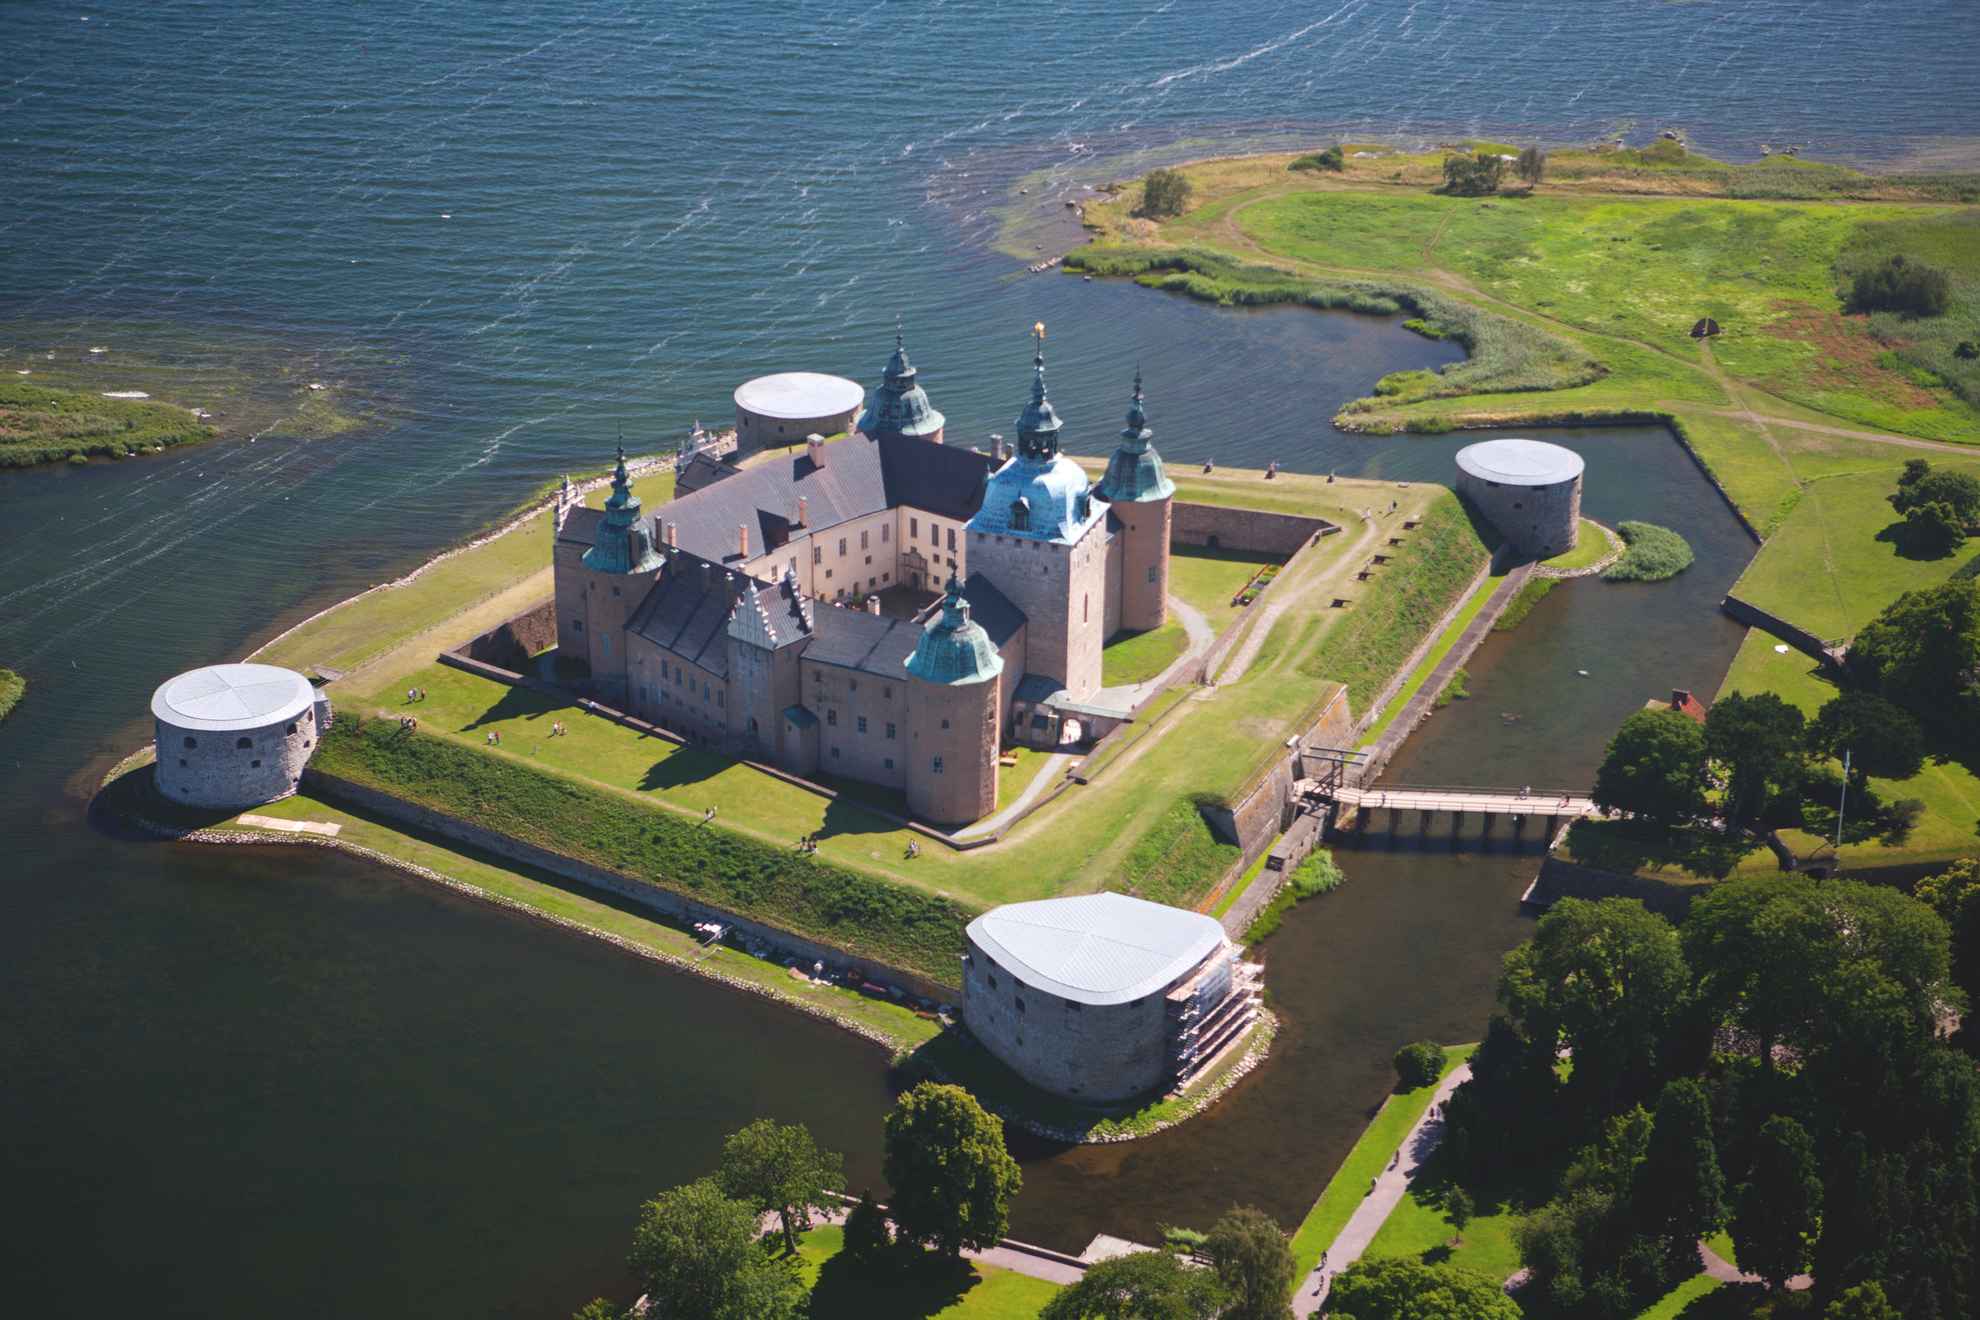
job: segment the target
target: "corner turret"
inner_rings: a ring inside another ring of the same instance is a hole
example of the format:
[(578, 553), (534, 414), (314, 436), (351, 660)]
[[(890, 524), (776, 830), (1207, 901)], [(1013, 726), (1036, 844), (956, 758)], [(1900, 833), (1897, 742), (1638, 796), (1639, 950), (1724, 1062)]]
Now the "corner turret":
[(582, 563), (593, 572), (626, 574), (655, 572), (662, 566), (663, 560), (654, 548), (650, 526), (641, 518), (642, 501), (631, 492), (622, 443), (618, 448), (611, 493), (595, 533), (593, 546), (584, 553)]
[(939, 615), (927, 625), (905, 667), (909, 675), (908, 724), (911, 751), (906, 786), (910, 811), (923, 819), (942, 824), (969, 822), (990, 815), (996, 806), (1003, 661), (984, 628), (973, 621), (959, 582), (950, 578)]
[(623, 444), (618, 448), (611, 493), (594, 530), (591, 546), (567, 562), (559, 551), (554, 578), (560, 656), (581, 659), (588, 665), (591, 689), (601, 699), (620, 708), (626, 707), (629, 680), (625, 641), (626, 623), (645, 597), (666, 560), (654, 545), (651, 525), (642, 515), (642, 501), (631, 491)]
[(1137, 632), (1159, 628), (1166, 622), (1175, 485), (1166, 475), (1161, 458), (1152, 445), (1144, 407), (1141, 372), (1137, 368), (1126, 428), (1094, 493), (1109, 504), (1119, 525), (1122, 541), (1120, 583), (1120, 628)]
[(931, 406), (924, 389), (919, 385), (916, 370), (908, 359), (900, 329), (897, 324), (896, 348), (886, 367), (881, 384), (874, 390), (870, 404), (857, 423), (860, 432), (875, 438), (886, 435), (916, 438), (940, 444), (943, 440), (945, 418)]

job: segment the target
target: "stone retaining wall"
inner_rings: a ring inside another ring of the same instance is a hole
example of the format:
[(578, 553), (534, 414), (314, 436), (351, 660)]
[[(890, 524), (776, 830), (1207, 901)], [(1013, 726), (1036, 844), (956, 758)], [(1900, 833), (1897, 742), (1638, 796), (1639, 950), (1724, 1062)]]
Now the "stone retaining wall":
[(1177, 501), (1174, 505), (1170, 546), (1188, 546), (1290, 556), (1319, 536), (1340, 532), (1341, 528), (1323, 519)]
[(458, 649), (460, 653), (471, 659), (511, 671), (524, 671), (529, 665), (532, 657), (557, 643), (557, 633), (554, 598), (546, 601), (477, 636)]
[(1722, 601), (1721, 610), (1739, 622), (1761, 630), (1794, 647), (1818, 662), (1827, 665), (1839, 665), (1846, 647), (1832, 646), (1809, 632), (1771, 613), (1729, 594)]
[(1538, 876), (1522, 897), (1522, 903), (1544, 908), (1563, 898), (1601, 899), (1606, 898), (1628, 898), (1641, 900), (1646, 907), (1680, 921), (1687, 912), (1694, 896), (1711, 887), (1703, 884), (1681, 884), (1570, 863), (1550, 855), (1543, 860)]
[(589, 888), (612, 893), (684, 925), (712, 921), (731, 927), (743, 942), (755, 941), (770, 946), (777, 961), (796, 959), (802, 966), (821, 961), (835, 974), (858, 976), (933, 1002), (958, 1002), (956, 988), (940, 985), (918, 974), (694, 900), (658, 884), (588, 864), (311, 767), (305, 771), (304, 782), (313, 793), (335, 802), (351, 804), (388, 819), (549, 872)]

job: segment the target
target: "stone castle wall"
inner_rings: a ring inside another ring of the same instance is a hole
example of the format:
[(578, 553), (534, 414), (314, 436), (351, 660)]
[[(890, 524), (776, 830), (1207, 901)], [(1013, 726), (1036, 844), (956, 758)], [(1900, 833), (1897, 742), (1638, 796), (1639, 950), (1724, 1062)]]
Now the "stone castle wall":
[(1121, 1005), (1080, 1005), (1018, 982), (972, 939), (964, 968), (962, 1007), (965, 1024), (985, 1047), (1033, 1084), (1051, 1092), (1095, 1103), (1125, 1099), (1154, 1090), (1166, 1077), (1167, 1024), (1163, 989)]
[(1174, 533), (1174, 501), (1166, 499), (1146, 502), (1124, 502), (1114, 506), (1115, 515), (1123, 525), (1119, 592), (1121, 603), (1119, 627), (1136, 632), (1160, 628), (1167, 621), (1167, 599), (1170, 577), (1170, 549)]
[(1576, 545), (1582, 484), (1581, 477), (1544, 486), (1513, 485), (1487, 481), (1459, 468), (1455, 487), (1458, 493), (1492, 523), (1518, 552), (1539, 558), (1562, 553)]
[(1174, 501), (1169, 538), (1171, 545), (1237, 550), (1274, 555), (1291, 556), (1318, 535), (1339, 530), (1337, 526), (1323, 519)]
[(157, 788), (169, 799), (189, 806), (239, 809), (266, 803), (293, 795), (318, 737), (316, 706), (291, 719), (251, 729), (217, 731), (189, 729), (154, 720)]
[[(978, 820), (994, 811), (997, 794), (1003, 675), (989, 681), (945, 686), (908, 679), (908, 752), (904, 767), (909, 808), (915, 816), (941, 824), (959, 824)], [(829, 762), (821, 762), (829, 773)]]
[(531, 657), (552, 646), (560, 644), (560, 629), (555, 600), (551, 599), (470, 640), (461, 650), (470, 658), (505, 669), (521, 672), (528, 670)]

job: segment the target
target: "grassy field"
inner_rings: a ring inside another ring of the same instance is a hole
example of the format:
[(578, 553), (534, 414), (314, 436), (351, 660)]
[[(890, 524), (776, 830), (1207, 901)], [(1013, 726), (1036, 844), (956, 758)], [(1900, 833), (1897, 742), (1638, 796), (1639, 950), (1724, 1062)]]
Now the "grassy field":
[[(1822, 477), (1808, 482), (1798, 503), (1732, 589), (1732, 595), (1784, 618), (1829, 642), (1848, 639), (1905, 591), (1936, 585), (1980, 560), (1980, 545), (1971, 544), (1941, 559), (1915, 559), (1900, 554), (1888, 531), (1901, 521), (1887, 502), (1902, 467), (1902, 455), (1896, 455), (1884, 469)], [(1980, 463), (1934, 456), (1934, 465), (1980, 474)]]
[(1521, 1267), (1513, 1232), (1522, 1212), (1501, 1206), (1496, 1208), (1480, 1207), (1464, 1231), (1463, 1242), (1453, 1245), (1454, 1231), (1445, 1213), (1443, 1198), (1428, 1187), (1411, 1186), (1366, 1250), (1368, 1256), (1409, 1256), (1431, 1262), (1443, 1262), (1475, 1269), (1502, 1281)]
[[(1402, 1141), (1427, 1110), (1437, 1087), (1433, 1085), (1395, 1093), (1386, 1098), (1292, 1236), (1292, 1250), (1297, 1266), (1295, 1281), (1303, 1281), (1367, 1195), (1370, 1182), (1382, 1171)], [(1443, 1076), (1470, 1058), (1476, 1045), (1446, 1047)]]
[[(1941, 866), (1959, 858), (1980, 854), (1980, 837), (1976, 837), (1975, 822), (1980, 820), (1980, 779), (1959, 762), (1928, 762), (1918, 775), (1899, 781), (1871, 778), (1871, 787), (1885, 803), (1912, 798), (1925, 803), (1925, 810), (1905, 845), (1894, 847), (1875, 842), (1845, 843), (1838, 856), (1843, 869), (1857, 872)], [(1775, 639), (1757, 630), (1749, 632), (1718, 694), (1771, 692), (1811, 716), (1838, 691), (1808, 657), (1797, 651), (1777, 652)], [(1837, 856), (1830, 842), (1799, 831), (1783, 831), (1783, 838), (1803, 861)], [(1751, 858), (1752, 864), (1772, 867), (1772, 855)]]
[(1541, 561), (1541, 568), (1557, 572), (1572, 572), (1593, 567), (1614, 552), (1615, 545), (1607, 531), (1590, 519), (1582, 518), (1578, 524), (1576, 545), (1560, 555)]
[(843, 1248), (843, 1229), (837, 1226), (819, 1226), (801, 1237), (799, 1263), (805, 1283), (812, 1289), (808, 1314), (814, 1320), (1032, 1320), (1059, 1289), (1055, 1284), (985, 1264), (963, 1261), (948, 1264), (928, 1261), (920, 1272), (873, 1281), (859, 1277), (839, 1255)]
[(1233, 597), (1262, 566), (1282, 561), (1277, 557), (1253, 552), (1176, 546), (1171, 557), (1170, 594), (1202, 613), (1214, 633), (1220, 633), (1247, 608), (1233, 604)]
[(1158, 676), (1183, 653), (1188, 643), (1186, 632), (1180, 622), (1171, 622), (1158, 628), (1142, 632), (1120, 632), (1103, 647), (1101, 684), (1106, 687), (1123, 686), (1143, 683)]
[(696, 973), (750, 983), (778, 998), (851, 1023), (884, 1037), (900, 1053), (912, 1050), (938, 1035), (940, 1025), (890, 1001), (871, 998), (836, 986), (796, 981), (784, 968), (725, 945), (706, 951), (694, 935), (586, 890), (554, 875), (360, 814), (306, 793), (255, 809), (257, 814), (291, 820), (333, 823), (342, 827), (338, 839), (437, 872), (482, 895), (556, 920), (575, 923)]
[(16, 706), (24, 696), (27, 689), (27, 679), (13, 670), (0, 667), (0, 721), (4, 719)]
[(103, 398), (101, 393), (45, 388), (9, 380), (0, 383), (0, 467), (26, 466), (75, 458), (97, 457), (114, 458), (211, 438), (216, 432), (187, 410), (167, 403)]
[(1418, 692), (1429, 677), (1453, 648), (1463, 633), (1478, 616), (1511, 571), (1511, 565), (1501, 570), (1488, 573), (1426, 653), (1394, 696), (1364, 734), (1361, 745), (1366, 746), (1375, 742)]

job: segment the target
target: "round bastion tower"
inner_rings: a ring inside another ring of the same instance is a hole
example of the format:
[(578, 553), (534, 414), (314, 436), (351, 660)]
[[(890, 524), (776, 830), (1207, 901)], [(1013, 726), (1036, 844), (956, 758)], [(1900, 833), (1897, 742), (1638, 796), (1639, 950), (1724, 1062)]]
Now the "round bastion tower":
[(885, 435), (918, 438), (939, 444), (943, 442), (945, 419), (930, 403), (905, 352), (902, 335), (897, 326), (897, 344), (885, 370), (882, 383), (874, 390), (870, 404), (857, 423), (859, 432), (875, 438)]
[(982, 626), (973, 622), (959, 583), (951, 577), (938, 617), (930, 622), (905, 666), (909, 675), (908, 726), (911, 752), (906, 779), (909, 808), (915, 815), (942, 825), (975, 821), (994, 811), (997, 795), (1002, 660)]
[(1161, 458), (1150, 442), (1152, 433), (1145, 420), (1141, 374), (1137, 368), (1127, 426), (1095, 493), (1108, 502), (1123, 528), (1120, 628), (1137, 632), (1155, 629), (1166, 623), (1174, 485), (1166, 475)]
[(622, 709), (626, 703), (628, 681), (624, 634), (627, 621), (639, 604), (664, 561), (653, 545), (651, 527), (642, 517), (642, 502), (630, 489), (623, 445), (619, 446), (611, 493), (595, 532), (593, 546), (584, 552), (583, 629), (592, 685), (603, 700)]

